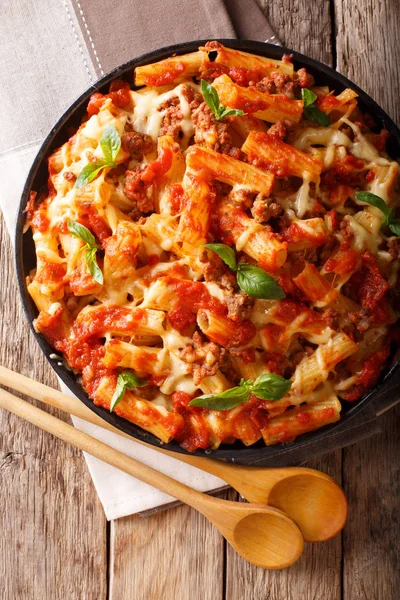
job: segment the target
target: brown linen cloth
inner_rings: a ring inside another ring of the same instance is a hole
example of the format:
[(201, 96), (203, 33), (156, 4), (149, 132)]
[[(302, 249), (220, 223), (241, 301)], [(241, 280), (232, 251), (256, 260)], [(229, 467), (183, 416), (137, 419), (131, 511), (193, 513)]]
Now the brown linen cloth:
[(120, 0), (104, 0), (100, 3), (96, 0), (81, 0), (72, 3), (96, 71), (100, 76), (122, 63), (134, 57), (164, 46), (198, 39), (233, 38), (251, 39), (261, 41), (273, 38), (272, 43), (278, 43), (273, 31), (255, 0), (162, 0), (125, 2), (121, 5)]

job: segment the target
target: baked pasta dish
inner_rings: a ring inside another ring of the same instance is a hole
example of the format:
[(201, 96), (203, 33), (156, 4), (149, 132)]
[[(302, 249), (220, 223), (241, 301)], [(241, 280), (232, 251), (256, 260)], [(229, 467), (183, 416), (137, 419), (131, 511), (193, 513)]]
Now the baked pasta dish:
[(319, 85), (304, 68), (296, 71), (290, 55), (274, 60), (231, 49), (211, 41), (196, 52), (135, 68), (132, 81), (112, 81), (108, 94), (93, 93), (81, 126), (48, 159), (48, 189), (43, 195), (32, 193), (26, 212), (36, 249), (36, 268), (28, 275), (28, 290), (39, 312), (34, 325), (75, 373), (93, 402), (157, 436), (163, 443), (175, 439), (189, 452), (239, 440), (248, 447), (261, 439), (269, 446), (340, 420), (341, 403), (356, 401), (375, 385), (396, 344), (400, 222), (394, 213), (399, 201), (398, 164), (384, 151), (388, 135), (357, 107), (357, 95), (351, 88), (338, 92)]

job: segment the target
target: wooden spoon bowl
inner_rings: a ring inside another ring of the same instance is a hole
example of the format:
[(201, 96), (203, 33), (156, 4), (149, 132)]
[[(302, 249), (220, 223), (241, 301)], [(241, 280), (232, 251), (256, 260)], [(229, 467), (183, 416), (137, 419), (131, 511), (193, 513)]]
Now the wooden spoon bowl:
[(282, 510), (296, 522), (303, 534), (305, 541), (321, 541), (329, 539), (339, 533), (346, 523), (348, 509), (347, 500), (343, 491), (333, 480), (326, 476), (321, 478), (313, 473), (306, 472), (286, 477), (274, 485), (268, 494), (268, 504)]
[[(302, 535), (298, 528), (293, 526), (293, 522), (283, 513), (277, 510), (273, 513), (265, 511), (265, 507), (260, 506), (258, 511), (255, 505), (235, 504), (240, 509), (234, 511), (239, 518), (232, 532), (224, 532), (225, 537), (238, 554), (254, 565), (270, 569), (277, 569), (289, 566), (295, 562), (302, 554), (304, 544)], [(251, 505), (251, 511), (245, 511)]]

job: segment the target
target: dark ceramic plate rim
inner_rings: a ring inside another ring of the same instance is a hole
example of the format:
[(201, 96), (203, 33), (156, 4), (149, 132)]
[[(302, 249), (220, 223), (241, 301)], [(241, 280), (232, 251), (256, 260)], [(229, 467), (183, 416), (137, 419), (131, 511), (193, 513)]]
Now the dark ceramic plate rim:
[[(24, 212), (31, 190), (35, 188), (35, 179), (44, 160), (53, 147), (54, 139), (71, 118), (81, 110), (82, 117), (87, 100), (91, 94), (106, 86), (113, 80), (128, 74), (132, 75), (134, 67), (165, 58), (174, 54), (182, 54), (196, 50), (199, 45), (203, 45), (209, 40), (201, 40), (169, 46), (146, 54), (126, 62), (108, 73), (85, 91), (73, 102), (56, 123), (45, 139), (31, 167), (22, 193), (17, 222), (15, 241), (15, 258), (18, 284), (26, 317), (40, 347), (55, 372), (74, 394), (96, 414), (117, 428), (135, 438), (155, 446), (160, 446), (160, 440), (139, 427), (96, 405), (90, 400), (74, 374), (63, 365), (49, 356), (55, 351), (43, 337), (33, 329), (32, 322), (37, 313), (26, 287), (24, 264), (24, 250), (26, 245), (23, 232), (24, 220)], [(246, 449), (239, 441), (232, 446), (225, 446), (213, 451), (198, 450), (195, 454), (234, 460), (245, 463), (254, 459), (268, 459), (287, 450), (292, 451), (294, 446), (299, 449), (316, 442), (322, 442), (326, 435), (348, 427), (350, 423), (372, 402), (383, 396), (388, 383), (393, 388), (393, 381), (400, 378), (400, 364), (396, 363), (384, 372), (377, 387), (352, 406), (347, 406), (339, 422), (300, 436), (295, 442), (266, 447), (260, 442)], [(352, 82), (326, 65), (290, 49), (260, 42), (241, 40), (220, 39), (220, 42), (230, 47), (278, 59), (285, 53), (294, 54), (294, 62), (314, 73), (321, 79), (333, 81), (336, 89), (350, 87), (358, 93), (362, 106), (389, 130), (392, 137), (393, 149), (389, 152), (395, 159), (400, 157), (400, 131), (390, 118), (369, 95)], [(177, 442), (173, 441), (162, 447), (180, 453), (186, 453)]]

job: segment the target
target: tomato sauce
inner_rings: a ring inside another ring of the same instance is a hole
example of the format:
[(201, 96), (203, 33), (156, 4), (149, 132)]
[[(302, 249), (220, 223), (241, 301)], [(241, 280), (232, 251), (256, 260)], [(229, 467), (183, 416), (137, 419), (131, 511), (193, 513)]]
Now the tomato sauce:
[(31, 225), (32, 227), (37, 229), (39, 232), (43, 233), (47, 231), (49, 227), (50, 223), (49, 219), (46, 215), (42, 210), (37, 210), (39, 211), (36, 211), (31, 221)]
[(374, 255), (368, 251), (363, 254), (361, 258), (362, 262), (362, 266), (360, 270), (353, 274), (349, 281), (349, 286), (353, 293), (364, 308), (372, 312), (375, 310), (379, 302), (391, 287), (381, 274)]
[(92, 94), (89, 100), (88, 106), (87, 109), (88, 116), (91, 117), (94, 115), (98, 114), (98, 113), (103, 105), (107, 97), (99, 92), (95, 92), (97, 93)]
[(46, 262), (42, 267), (38, 273), (36, 279), (38, 282), (46, 284), (52, 282), (57, 283), (55, 282), (61, 283), (66, 275), (66, 268), (65, 264), (53, 263)]
[(183, 202), (184, 198), (184, 192), (183, 188), (181, 184), (173, 184), (169, 186), (170, 201), (171, 207), (171, 214), (174, 215), (178, 214), (182, 209)]
[(296, 223), (292, 223), (288, 228), (282, 230), (280, 233), (281, 239), (290, 243), (300, 243), (305, 240), (313, 247), (317, 247), (321, 246), (327, 242), (330, 237), (322, 231), (317, 233), (311, 233), (301, 227)]
[(85, 213), (80, 217), (79, 221), (82, 224), (95, 234), (96, 237), (103, 243), (112, 233), (110, 228), (106, 222), (98, 213), (97, 209), (93, 205), (89, 204), (84, 206)]
[(345, 275), (354, 271), (360, 259), (359, 253), (350, 247), (350, 242), (344, 242), (340, 247), (336, 254), (328, 259), (324, 265), (325, 272), (333, 272), (339, 275)]
[(145, 310), (138, 308), (133, 311), (129, 310), (128, 308), (108, 305), (101, 305), (86, 318), (74, 323), (74, 330), (76, 337), (82, 340), (86, 340), (92, 337), (102, 337), (108, 331), (121, 331), (132, 332), (138, 327), (143, 326), (147, 324), (147, 314)]
[(200, 282), (193, 282), (189, 280), (178, 280), (170, 277), (166, 280), (172, 284), (173, 291), (177, 298), (176, 305), (169, 313), (168, 317), (172, 325), (181, 332), (196, 320), (196, 313), (202, 308), (208, 309), (215, 314), (226, 315), (228, 310), (225, 305), (211, 295), (204, 284)]
[(390, 353), (390, 344), (386, 343), (384, 347), (367, 358), (364, 364), (361, 372), (357, 379), (355, 387), (347, 392), (343, 394), (344, 399), (350, 402), (356, 401), (375, 385), (379, 378), (382, 368)]
[(344, 159), (336, 161), (328, 170), (321, 175), (321, 184), (329, 188), (335, 187), (339, 182), (349, 186), (358, 184), (361, 176), (359, 172), (364, 166), (364, 161), (351, 155), (347, 155)]
[(203, 72), (202, 77), (206, 79), (215, 79), (221, 75), (226, 74), (237, 84), (243, 87), (247, 87), (251, 84), (254, 84), (258, 82), (263, 78), (263, 72), (259, 69), (249, 69), (241, 67), (230, 66), (215, 62), (205, 62), (202, 68)]
[(190, 452), (194, 452), (196, 449), (201, 448), (206, 449), (209, 445), (209, 440), (210, 434), (205, 420), (203, 416), (204, 409), (197, 407), (190, 407), (188, 406), (193, 397), (184, 392), (179, 391), (172, 393), (172, 398), (174, 411), (183, 417), (183, 427), (177, 432), (175, 437), (181, 444), (183, 448)]
[(154, 161), (150, 162), (141, 174), (140, 177), (143, 182), (147, 184), (152, 183), (155, 179), (159, 179), (168, 172), (172, 165), (173, 154), (170, 148), (161, 148), (158, 157)]
[(172, 62), (169, 64), (165, 64), (165, 65), (160, 73), (146, 74), (143, 78), (145, 85), (150, 86), (161, 86), (169, 84), (174, 82), (174, 80), (186, 70), (186, 66), (184, 62)]
[(113, 104), (119, 108), (125, 110), (129, 110), (134, 107), (132, 107), (132, 101), (130, 91), (130, 87), (129, 83), (122, 80), (114, 80), (110, 85), (108, 97), (112, 100)]
[(89, 117), (98, 114), (107, 98), (110, 98), (115, 106), (124, 110), (128, 110), (132, 108), (132, 102), (129, 83), (121, 80), (117, 80), (111, 83), (109, 93), (105, 95), (99, 92), (96, 92), (91, 95), (87, 108), (87, 113)]

